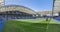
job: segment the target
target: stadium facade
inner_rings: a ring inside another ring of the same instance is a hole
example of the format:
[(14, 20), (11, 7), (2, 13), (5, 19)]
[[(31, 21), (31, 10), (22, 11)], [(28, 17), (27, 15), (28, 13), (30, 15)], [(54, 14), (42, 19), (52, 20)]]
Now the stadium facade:
[(0, 0), (0, 18), (4, 18), (11, 19), (23, 19), (30, 18), (28, 19), (33, 18), (37, 17), (36, 16), (36, 15), (35, 11), (29, 8), (23, 6), (17, 5), (6, 5), (6, 7), (4, 1), (6, 0)]
[(34, 12), (32, 9), (22, 6), (18, 5), (7, 5), (5, 6), (1, 6), (0, 9), (0, 18), (3, 17), (1, 18), (12, 19), (29, 19), (37, 17), (36, 16), (35, 10)]

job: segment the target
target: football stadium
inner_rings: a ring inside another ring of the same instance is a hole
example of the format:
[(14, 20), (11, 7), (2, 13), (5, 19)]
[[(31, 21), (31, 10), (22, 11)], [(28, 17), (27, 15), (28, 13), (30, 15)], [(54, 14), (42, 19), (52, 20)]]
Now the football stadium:
[(28, 18), (26, 19), (31, 18), (35, 18), (36, 16), (36, 12), (35, 14), (34, 10), (31, 9), (23, 6), (17, 5), (9, 5), (5, 6), (1, 6), (0, 9), (0, 17), (6, 18), (9, 19), (25, 19)]
[[(22, 5), (4, 5), (4, 0), (2, 0), (0, 1), (1, 3), (0, 3), (0, 32), (60, 32), (60, 22), (59, 22), (60, 21), (60, 18), (59, 18), (60, 16), (59, 17), (56, 17), (58, 20), (55, 19), (55, 18), (48, 17), (46, 16), (47, 14), (52, 14), (50, 16), (56, 13), (58, 13), (57, 11), (60, 11), (58, 10), (59, 6), (58, 7), (56, 6), (56, 10), (53, 11), (54, 13), (52, 13), (52, 11), (42, 11), (42, 12), (37, 12), (36, 11), (28, 7), (26, 7)], [(55, 0), (54, 7), (53, 7), (55, 9), (55, 4), (60, 3), (59, 0)], [(45, 15), (46, 16), (46, 18), (45, 17), (41, 17), (41, 15)], [(35, 2), (36, 0), (34, 0)], [(15, 0), (13, 1), (14, 2)], [(7, 2), (9, 2), (7, 1)], [(20, 4), (20, 2), (19, 3)], [(12, 1), (12, 0), (11, 1)], [(28, 0), (29, 1), (29, 0)], [(30, 3), (31, 4), (31, 3)], [(36, 4), (36, 3), (35, 3)], [(54, 12), (55, 11), (55, 12)], [(46, 20), (47, 19), (47, 20)], [(59, 20), (59, 21), (58, 20)]]

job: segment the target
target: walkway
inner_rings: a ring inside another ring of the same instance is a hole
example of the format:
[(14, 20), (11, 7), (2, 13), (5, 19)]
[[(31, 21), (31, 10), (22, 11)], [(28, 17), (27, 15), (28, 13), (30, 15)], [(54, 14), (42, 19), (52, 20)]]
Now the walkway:
[(55, 17), (54, 19), (58, 21), (60, 21), (60, 17)]

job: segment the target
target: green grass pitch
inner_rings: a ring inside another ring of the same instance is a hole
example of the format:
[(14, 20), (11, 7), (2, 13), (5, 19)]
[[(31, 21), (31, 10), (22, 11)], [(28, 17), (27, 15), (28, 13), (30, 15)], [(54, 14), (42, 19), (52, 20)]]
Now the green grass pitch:
[(60, 22), (53, 20), (52, 19), (49, 23), (49, 21), (45, 21), (45, 19), (18, 19), (14, 20), (7, 20), (3, 28), (2, 32), (60, 32)]

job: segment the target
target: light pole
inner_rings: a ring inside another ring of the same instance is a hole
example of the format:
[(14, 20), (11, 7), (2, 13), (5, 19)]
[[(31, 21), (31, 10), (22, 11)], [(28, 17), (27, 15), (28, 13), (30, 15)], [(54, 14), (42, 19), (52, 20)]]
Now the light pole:
[(53, 19), (54, 10), (54, 6), (55, 0), (53, 0), (52, 12), (52, 17)]
[[(52, 11), (52, 18), (53, 18), (54, 6), (55, 0), (53, 0)], [(48, 26), (51, 19), (50, 17), (49, 22), (47, 17), (48, 24), (47, 22), (47, 27), (45, 28), (47, 28), (46, 32), (48, 32)]]

